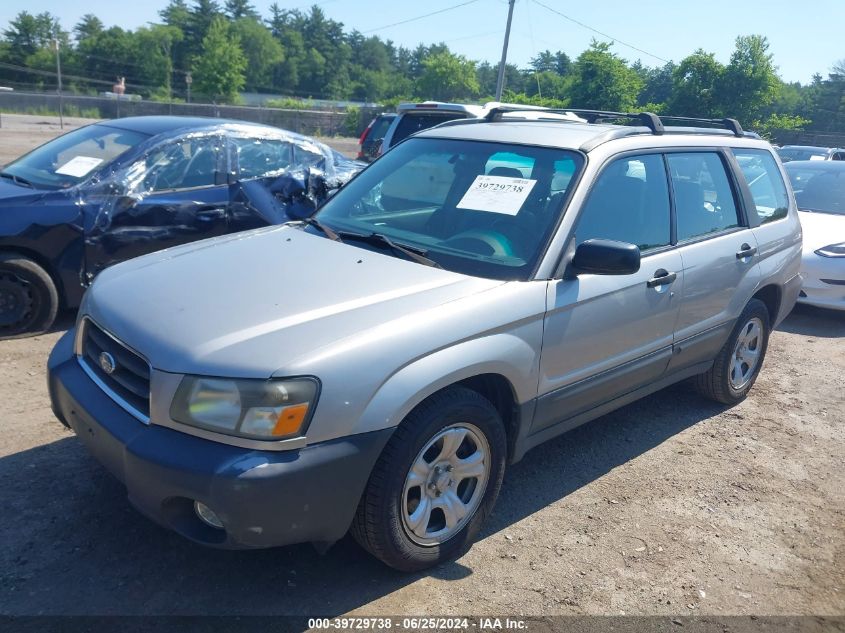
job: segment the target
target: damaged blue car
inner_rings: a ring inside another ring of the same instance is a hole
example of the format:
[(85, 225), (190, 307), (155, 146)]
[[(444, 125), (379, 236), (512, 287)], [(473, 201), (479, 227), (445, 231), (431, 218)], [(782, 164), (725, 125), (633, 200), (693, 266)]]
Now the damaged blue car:
[(151, 252), (210, 237), (308, 217), (329, 196), (365, 166), (310, 138), (265, 125), (205, 118), (150, 116), (104, 121), (76, 129), (41, 146), (0, 170), (0, 338), (41, 332), (50, 328), (59, 310), (77, 308), (85, 289), (98, 272), (113, 264)]

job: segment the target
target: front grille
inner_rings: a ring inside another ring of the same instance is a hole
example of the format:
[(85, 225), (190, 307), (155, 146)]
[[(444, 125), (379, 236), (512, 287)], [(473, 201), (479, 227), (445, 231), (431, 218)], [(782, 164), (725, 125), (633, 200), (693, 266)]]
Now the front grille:
[[(89, 319), (83, 321), (80, 362), (92, 377), (115, 401), (132, 414), (145, 422), (149, 421), (150, 403), (150, 365), (145, 359), (124, 345)], [(104, 367), (108, 367), (113, 362), (113, 369), (108, 373)]]

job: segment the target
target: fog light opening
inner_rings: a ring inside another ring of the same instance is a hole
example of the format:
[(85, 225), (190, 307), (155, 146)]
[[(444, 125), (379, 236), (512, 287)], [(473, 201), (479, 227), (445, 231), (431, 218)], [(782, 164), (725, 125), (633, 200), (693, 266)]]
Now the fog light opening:
[(194, 510), (197, 516), (206, 524), (213, 528), (223, 530), (224, 526), (222, 522), (216, 514), (206, 505), (198, 501), (194, 501)]

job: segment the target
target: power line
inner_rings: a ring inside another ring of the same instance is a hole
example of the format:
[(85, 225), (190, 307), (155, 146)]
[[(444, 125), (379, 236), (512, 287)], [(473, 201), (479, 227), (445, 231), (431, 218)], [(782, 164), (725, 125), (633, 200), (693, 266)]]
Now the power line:
[(396, 26), (405, 24), (446, 12), (477, 2), (479, 0), (469, 0), (465, 2), (429, 13), (397, 22), (361, 32), (362, 34), (366, 34), (378, 31)]
[[(13, 70), (24, 73), (51, 77), (52, 78), (58, 78), (58, 72), (44, 70), (22, 66), (5, 62), (0, 62), (0, 68), (5, 69)], [(62, 73), (64, 79), (94, 84), (110, 86), (114, 86), (114, 81), (109, 81), (87, 77)], [(126, 83), (128, 87), (144, 89), (155, 89), (155, 86), (146, 85), (142, 84)]]
[(596, 29), (551, 7), (538, 0), (531, 0), (536, 4), (561, 17), (569, 21), (608, 39), (612, 40), (626, 47), (634, 50), (665, 63), (670, 61), (626, 42), (620, 39)]
[(498, 30), (485, 32), (472, 35), (468, 35), (455, 38), (448, 40), (443, 41), (444, 44), (449, 44), (454, 42), (477, 38), (486, 37), (494, 35), (501, 35), (501, 29)]

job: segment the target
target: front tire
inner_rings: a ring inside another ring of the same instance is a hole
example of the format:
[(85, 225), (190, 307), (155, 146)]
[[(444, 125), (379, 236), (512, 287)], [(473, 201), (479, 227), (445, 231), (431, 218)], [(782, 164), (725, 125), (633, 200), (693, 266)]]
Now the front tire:
[(710, 370), (695, 377), (695, 385), (698, 391), (707, 397), (723, 404), (732, 405), (739, 403), (745, 398), (759, 375), (767, 349), (770, 330), (769, 314), (766, 305), (760, 300), (752, 299), (747, 305), (740, 316), (730, 336), (716, 358)]
[(359, 505), (351, 532), (362, 547), (391, 567), (403, 571), (418, 571), (459, 556), (471, 545), (496, 502), (505, 468), (507, 442), (501, 417), (491, 403), (477, 392), (461, 387), (451, 387), (432, 396), (415, 408), (397, 428), (375, 466)]
[(57, 289), (50, 275), (39, 265), (29, 258), (13, 253), (0, 254), (0, 338), (14, 337), (19, 335), (43, 333), (53, 325), (59, 308), (59, 301)]

